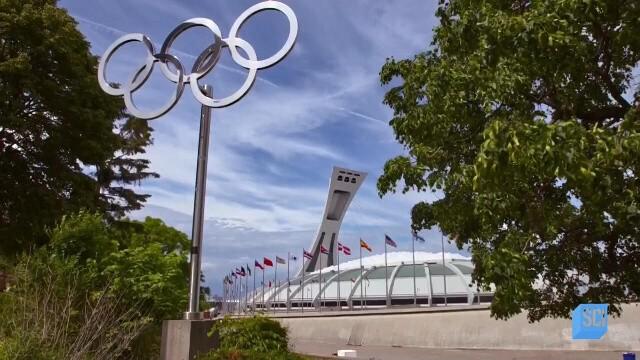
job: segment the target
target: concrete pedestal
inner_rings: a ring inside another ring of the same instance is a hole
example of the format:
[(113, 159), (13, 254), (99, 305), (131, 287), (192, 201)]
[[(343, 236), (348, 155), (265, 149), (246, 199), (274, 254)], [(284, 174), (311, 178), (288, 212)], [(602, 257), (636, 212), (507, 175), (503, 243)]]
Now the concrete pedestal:
[(198, 354), (205, 353), (216, 348), (219, 344), (219, 339), (216, 333), (212, 337), (208, 337), (208, 333), (212, 327), (216, 320), (169, 320), (163, 322), (162, 332), (161, 353), (161, 360), (193, 360)]

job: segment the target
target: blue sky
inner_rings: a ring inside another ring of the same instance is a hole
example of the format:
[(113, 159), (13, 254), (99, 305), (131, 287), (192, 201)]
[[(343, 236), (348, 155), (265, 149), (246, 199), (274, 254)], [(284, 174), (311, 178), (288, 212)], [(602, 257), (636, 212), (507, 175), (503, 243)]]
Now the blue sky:
[[(287, 58), (276, 66), (260, 71), (254, 87), (245, 98), (230, 108), (214, 110), (208, 174), (205, 237), (203, 267), (208, 284), (218, 290), (223, 273), (243, 264), (253, 264), (254, 258), (286, 256), (288, 250), (298, 253), (310, 245), (321, 217), (332, 166), (337, 165), (370, 173), (344, 219), (341, 238), (355, 249), (359, 236), (371, 243), (376, 254), (382, 252), (384, 232), (396, 239), (401, 249), (410, 249), (409, 216), (412, 205), (421, 200), (432, 200), (438, 194), (412, 193), (378, 197), (375, 185), (386, 160), (403, 152), (388, 124), (393, 113), (381, 102), (386, 89), (379, 84), (378, 74), (387, 57), (406, 58), (428, 47), (435, 22), (436, 0), (343, 1), (335, 0), (314, 1), (285, 1), (296, 12), (300, 26), (297, 44)], [(257, 1), (236, 0), (184, 1), (148, 0), (66, 0), (60, 2), (79, 23), (79, 28), (91, 44), (93, 53), (101, 55), (110, 44), (125, 33), (136, 32), (148, 34), (158, 49), (168, 33), (183, 20), (194, 17), (206, 17), (216, 21), (225, 37), (237, 16)], [(146, 155), (152, 162), (152, 169), (161, 175), (160, 179), (144, 182), (140, 190), (152, 195), (145, 209), (131, 216), (138, 218), (148, 215), (158, 217), (190, 234), (200, 108), (187, 87), (179, 104), (169, 114), (152, 121), (155, 142)], [(251, 18), (239, 34), (252, 45), (261, 59), (269, 56), (280, 48), (288, 31), (286, 17), (274, 12), (266, 12)], [(212, 85), (217, 96), (229, 94), (245, 80), (245, 71), (231, 60), (228, 50), (224, 50), (219, 65), (203, 80)], [(174, 43), (174, 53), (189, 70), (196, 56), (212, 41), (212, 36), (203, 28), (188, 31)], [(107, 76), (110, 81), (124, 82), (141, 63), (145, 52), (140, 46), (128, 45), (114, 57)], [(152, 108), (164, 102), (174, 88), (156, 69), (148, 82), (138, 93), (136, 100), (142, 108)], [(434, 251), (440, 248), (440, 234), (435, 231), (422, 233), (428, 243), (417, 245), (420, 250)], [(456, 251), (452, 244), (447, 250)]]

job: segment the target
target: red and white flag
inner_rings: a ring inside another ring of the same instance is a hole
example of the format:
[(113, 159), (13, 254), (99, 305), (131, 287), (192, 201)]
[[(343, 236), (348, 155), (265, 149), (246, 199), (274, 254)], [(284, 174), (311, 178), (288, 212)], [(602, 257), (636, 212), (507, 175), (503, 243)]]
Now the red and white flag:
[(343, 252), (344, 254), (348, 256), (351, 255), (351, 249), (345, 245), (341, 244), (343, 243), (338, 243), (338, 250)]
[(307, 259), (311, 260), (313, 257), (313, 255), (307, 251), (305, 250), (303, 250), (304, 257)]
[(329, 254), (328, 248), (327, 250), (324, 246), (321, 245), (320, 249), (321, 253), (328, 254)]

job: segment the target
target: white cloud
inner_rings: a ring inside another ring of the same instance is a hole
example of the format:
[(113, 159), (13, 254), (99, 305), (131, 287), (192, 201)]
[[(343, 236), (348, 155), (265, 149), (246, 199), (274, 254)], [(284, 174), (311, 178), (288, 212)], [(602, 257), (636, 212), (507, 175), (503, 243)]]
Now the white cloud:
[[(293, 0), (287, 3), (295, 9), (301, 25), (299, 40), (293, 52), (279, 65), (261, 72), (253, 88), (245, 98), (230, 108), (214, 110), (209, 159), (206, 206), (205, 251), (203, 265), (208, 281), (217, 287), (220, 277), (232, 268), (269, 254), (285, 254), (290, 250), (300, 251), (311, 243), (322, 214), (329, 172), (333, 164), (369, 171), (370, 177), (360, 190), (345, 218), (341, 238), (351, 241), (361, 236), (377, 239), (383, 231), (408, 236), (410, 208), (416, 201), (434, 199), (432, 194), (391, 195), (379, 200), (374, 185), (385, 160), (401, 152), (387, 123), (393, 113), (381, 103), (384, 91), (379, 84), (378, 73), (386, 58), (410, 56), (428, 44), (435, 3), (416, 0), (409, 2), (334, 1), (311, 2), (304, 0)], [(142, 191), (152, 195), (148, 206), (133, 216), (153, 215), (190, 234), (200, 108), (187, 87), (180, 102), (169, 115), (153, 121), (155, 143), (145, 155), (162, 178), (143, 183)], [(90, 3), (62, 1), (79, 23), (99, 55), (124, 32), (145, 32), (158, 43), (176, 25), (186, 18), (197, 16), (212, 17), (225, 33), (237, 15), (256, 1), (196, 3), (173, 3), (145, 0), (141, 3), (122, 4), (105, 0)], [(222, 94), (244, 80), (244, 71), (232, 64), (226, 51), (222, 60), (203, 82), (213, 82), (215, 94)], [(144, 106), (151, 106), (166, 98), (171, 90), (157, 70), (151, 83), (144, 86), (135, 99)], [(124, 53), (110, 69), (110, 79), (126, 79), (137, 64), (136, 57)], [(176, 53), (185, 60), (193, 61), (194, 55), (189, 43), (180, 43)], [(273, 42), (267, 33), (257, 33), (258, 38), (246, 38), (252, 45)], [(354, 134), (362, 138), (355, 146)]]

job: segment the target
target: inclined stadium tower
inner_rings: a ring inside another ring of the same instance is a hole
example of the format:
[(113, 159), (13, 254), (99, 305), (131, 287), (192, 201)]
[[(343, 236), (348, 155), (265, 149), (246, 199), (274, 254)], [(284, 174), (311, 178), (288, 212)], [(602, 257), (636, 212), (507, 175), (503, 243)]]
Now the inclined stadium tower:
[[(411, 252), (389, 252), (386, 269), (383, 255), (375, 255), (362, 258), (362, 269), (358, 259), (341, 263), (339, 272), (337, 267), (339, 230), (346, 212), (356, 193), (368, 175), (364, 172), (334, 167), (332, 173), (323, 216), (309, 252), (313, 255), (287, 284), (286, 279), (273, 286), (257, 288), (244, 306), (250, 308), (275, 310), (320, 310), (327, 308), (367, 309), (398, 305), (432, 306), (442, 304), (453, 304), (468, 305), (492, 302), (493, 292), (480, 292), (472, 281), (473, 264), (467, 257), (454, 258), (449, 254), (443, 265), (442, 253), (415, 252), (415, 269)], [(328, 255), (321, 252), (321, 246), (328, 250)], [(385, 287), (388, 286), (388, 298)]]

